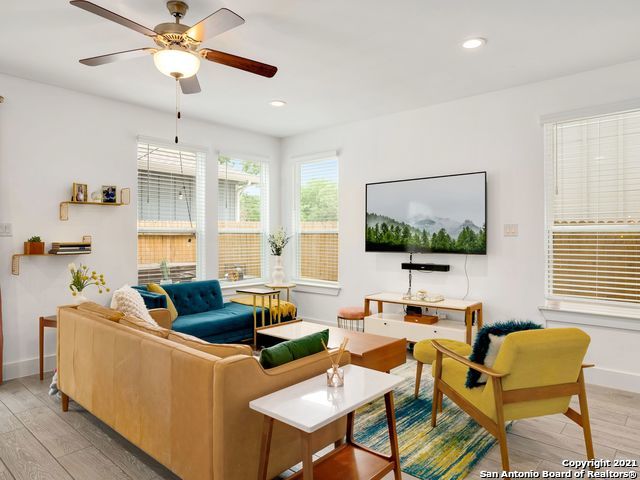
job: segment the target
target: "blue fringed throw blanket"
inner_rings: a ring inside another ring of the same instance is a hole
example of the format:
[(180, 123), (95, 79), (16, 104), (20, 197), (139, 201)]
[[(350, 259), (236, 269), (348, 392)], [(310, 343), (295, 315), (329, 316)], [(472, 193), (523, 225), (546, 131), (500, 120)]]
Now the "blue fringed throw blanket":
[[(494, 365), (486, 365), (485, 361), (492, 342), (501, 343), (496, 337), (503, 337), (514, 332), (526, 330), (541, 329), (543, 326), (531, 321), (518, 321), (512, 320), (505, 322), (501, 322), (485, 326), (478, 332), (473, 348), (472, 353), (469, 358), (473, 362), (481, 364), (491, 367)], [(485, 384), (486, 380), (481, 377), (481, 373), (476, 370), (470, 368), (467, 374), (466, 387), (471, 388), (477, 387)], [(494, 357), (491, 361), (495, 361)]]

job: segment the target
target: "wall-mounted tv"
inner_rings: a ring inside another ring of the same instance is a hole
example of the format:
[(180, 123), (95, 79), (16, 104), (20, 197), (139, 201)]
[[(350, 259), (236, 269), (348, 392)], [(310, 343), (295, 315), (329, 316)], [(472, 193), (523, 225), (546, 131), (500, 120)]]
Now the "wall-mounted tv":
[(486, 254), (486, 172), (470, 173), (366, 184), (366, 252), (450, 253), (473, 254)]

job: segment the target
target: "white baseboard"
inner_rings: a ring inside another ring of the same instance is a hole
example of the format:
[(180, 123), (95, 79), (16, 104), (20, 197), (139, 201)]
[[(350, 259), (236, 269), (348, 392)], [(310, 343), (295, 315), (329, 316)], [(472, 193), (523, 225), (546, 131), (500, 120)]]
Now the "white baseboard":
[[(3, 374), (4, 380), (7, 380), (24, 377), (40, 373), (39, 372), (39, 357), (35, 358), (7, 363), (4, 364), (3, 369)], [(44, 372), (53, 371), (56, 367), (56, 354), (52, 354), (44, 357)]]
[(640, 393), (640, 374), (629, 372), (603, 368), (596, 367), (585, 369), (585, 379), (587, 384), (591, 384), (622, 390)]

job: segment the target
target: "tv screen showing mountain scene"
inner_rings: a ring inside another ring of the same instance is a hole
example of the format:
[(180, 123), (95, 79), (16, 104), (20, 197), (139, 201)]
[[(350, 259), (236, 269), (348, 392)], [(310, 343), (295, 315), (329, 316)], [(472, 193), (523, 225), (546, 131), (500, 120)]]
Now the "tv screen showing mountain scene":
[(473, 254), (486, 254), (486, 172), (473, 173), (366, 184), (366, 252), (452, 253)]

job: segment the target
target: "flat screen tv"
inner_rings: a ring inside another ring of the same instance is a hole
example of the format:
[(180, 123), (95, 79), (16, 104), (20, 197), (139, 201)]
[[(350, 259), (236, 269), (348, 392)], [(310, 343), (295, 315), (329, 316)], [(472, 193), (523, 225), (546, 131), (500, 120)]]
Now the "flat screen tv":
[(478, 254), (486, 254), (486, 172), (470, 173), (366, 184), (366, 252), (445, 253)]

